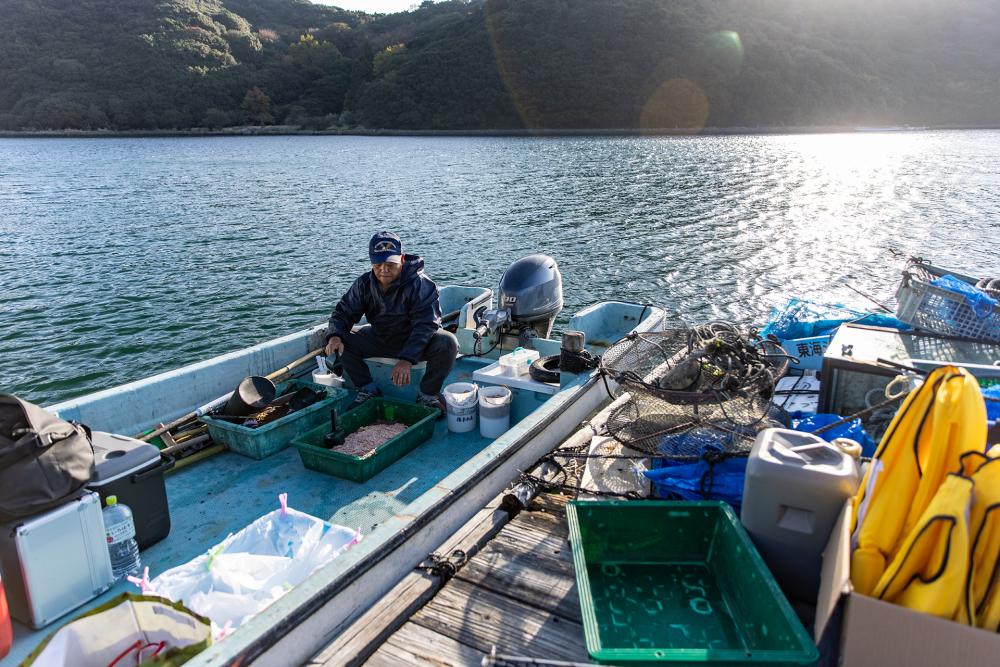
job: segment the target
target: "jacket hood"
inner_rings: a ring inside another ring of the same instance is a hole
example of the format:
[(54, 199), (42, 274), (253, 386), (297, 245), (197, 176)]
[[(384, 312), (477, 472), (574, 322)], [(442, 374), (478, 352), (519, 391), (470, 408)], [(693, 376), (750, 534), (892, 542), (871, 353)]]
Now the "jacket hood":
[(402, 271), (399, 280), (401, 286), (418, 279), (418, 274), (424, 270), (424, 260), (418, 255), (404, 255), (404, 259)]

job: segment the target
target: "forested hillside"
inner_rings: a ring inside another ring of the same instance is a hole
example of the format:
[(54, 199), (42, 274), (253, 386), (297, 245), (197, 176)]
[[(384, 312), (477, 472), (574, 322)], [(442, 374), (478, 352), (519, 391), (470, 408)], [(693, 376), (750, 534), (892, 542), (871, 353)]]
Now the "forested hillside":
[(1000, 126), (1000, 3), (992, 0), (839, 0), (833, 4), (814, 0), (486, 0), (426, 2), (412, 11), (385, 16), (346, 11), (299, 0), (0, 0), (4, 39), (0, 41), (0, 130), (78, 129), (151, 130), (281, 124), (306, 128), (481, 129), (545, 129), (754, 127), (884, 125)]

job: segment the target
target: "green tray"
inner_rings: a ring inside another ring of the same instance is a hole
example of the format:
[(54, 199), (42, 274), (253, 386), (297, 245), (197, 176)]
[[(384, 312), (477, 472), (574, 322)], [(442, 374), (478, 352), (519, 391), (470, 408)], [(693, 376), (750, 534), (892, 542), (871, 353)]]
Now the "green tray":
[(760, 664), (807, 665), (817, 661), (819, 653), (730, 507), (720, 502), (621, 501), (573, 501), (566, 506), (588, 655), (597, 662), (623, 665), (686, 664), (737, 665)]
[(208, 426), (208, 431), (213, 441), (226, 444), (231, 450), (239, 454), (259, 460), (267, 457), (287, 447), (295, 437), (322, 424), (329, 424), (331, 410), (338, 409), (345, 403), (349, 395), (347, 390), (316, 384), (303, 380), (292, 380), (276, 385), (277, 396), (284, 395), (287, 390), (297, 390), (304, 387), (326, 391), (328, 397), (310, 406), (292, 413), (258, 428), (250, 428), (224, 420), (213, 418), (207, 415), (199, 419)]
[(339, 416), (337, 426), (346, 435), (378, 420), (393, 421), (407, 425), (407, 429), (379, 446), (372, 455), (362, 458), (330, 450), (323, 445), (324, 436), (331, 431), (329, 423), (314, 429), (293, 440), (292, 444), (298, 451), (305, 467), (317, 471), (358, 482), (367, 480), (432, 436), (439, 410), (397, 400), (379, 397), (372, 398)]

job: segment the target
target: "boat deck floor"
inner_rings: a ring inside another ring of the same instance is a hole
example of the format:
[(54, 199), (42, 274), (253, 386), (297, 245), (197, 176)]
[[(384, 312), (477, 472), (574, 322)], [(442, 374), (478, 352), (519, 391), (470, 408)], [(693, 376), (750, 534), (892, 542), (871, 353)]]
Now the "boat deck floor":
[[(537, 497), (528, 509), (519, 513), (508, 523), (426, 603), (380, 645), (364, 664), (374, 666), (416, 665), (441, 667), (447, 665), (478, 665), (494, 648), (499, 655), (588, 663), (564, 507), (570, 497), (556, 493), (546, 493)], [(329, 667), (343, 663), (343, 654), (332, 655), (320, 653), (312, 662), (312, 667)]]
[(529, 510), (520, 513), (464, 567), (445, 586), (439, 593), (381, 646), (366, 664), (374, 666), (402, 665), (480, 664), (483, 656), (495, 648), (498, 654), (543, 659), (588, 662), (565, 513), (566, 495), (544, 494), (535, 500)]
[[(381, 524), (397, 516), (411, 513), (431, 496), (446, 494), (459, 480), (453, 480), (455, 471), (471, 460), (486, 454), (495, 440), (481, 436), (478, 428), (466, 433), (449, 432), (446, 418), (437, 420), (432, 438), (365, 482), (357, 483), (304, 468), (296, 448), (292, 446), (259, 461), (226, 451), (169, 474), (165, 480), (171, 519), (170, 535), (141, 552), (142, 564), (149, 567), (150, 579), (197, 556), (266, 513), (279, 507), (278, 494), (287, 492), (289, 507), (360, 531), (366, 538)], [(38, 631), (14, 621), (14, 647), (6, 660), (22, 660), (42, 639), (81, 614), (123, 592), (138, 592), (134, 585), (119, 581), (111, 590)], [(517, 391), (511, 409), (511, 428), (549, 398)], [(460, 360), (447, 381), (470, 381), (472, 371), (482, 365)]]

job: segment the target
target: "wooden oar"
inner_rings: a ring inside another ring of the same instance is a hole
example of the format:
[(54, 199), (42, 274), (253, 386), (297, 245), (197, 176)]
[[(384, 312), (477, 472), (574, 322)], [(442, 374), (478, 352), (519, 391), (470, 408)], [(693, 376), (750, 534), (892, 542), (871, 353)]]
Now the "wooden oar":
[(317, 355), (325, 355), (325, 348), (319, 348), (310, 352), (286, 366), (264, 377), (270, 380), (274, 380), (283, 375), (287, 374), (293, 369), (309, 361), (314, 360)]
[[(205, 414), (230, 398), (233, 392), (230, 393), (220, 397), (179, 418), (148, 433), (135, 436), (135, 438), (144, 441), (148, 441), (187, 422)], [(298, 359), (265, 377), (271, 381), (288, 373), (295, 368), (313, 359), (318, 355), (324, 353), (324, 349), (320, 348), (310, 352)]]

